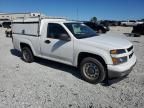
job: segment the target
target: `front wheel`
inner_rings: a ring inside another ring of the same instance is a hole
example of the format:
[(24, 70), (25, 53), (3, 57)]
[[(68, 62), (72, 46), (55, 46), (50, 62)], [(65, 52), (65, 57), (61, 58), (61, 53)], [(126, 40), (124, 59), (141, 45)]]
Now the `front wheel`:
[(34, 61), (34, 57), (32, 52), (30, 48), (29, 47), (25, 47), (23, 48), (22, 49), (22, 58), (25, 62), (30, 63), (32, 63)]
[(105, 69), (103, 65), (96, 59), (91, 57), (86, 57), (88, 58), (84, 58), (80, 64), (80, 68), (81, 74), (84, 80), (88, 81), (86, 82), (95, 83), (99, 83), (103, 81), (105, 79), (106, 75)]

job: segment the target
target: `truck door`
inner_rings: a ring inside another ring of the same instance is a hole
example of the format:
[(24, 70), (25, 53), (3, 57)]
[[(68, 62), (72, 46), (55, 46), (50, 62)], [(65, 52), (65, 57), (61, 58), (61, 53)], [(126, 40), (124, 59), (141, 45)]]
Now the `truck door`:
[(67, 32), (62, 25), (55, 23), (49, 23), (47, 27), (47, 35), (45, 39), (43, 40), (41, 49), (42, 55), (49, 58), (50, 59), (61, 62), (69, 64), (72, 64), (73, 62), (73, 40), (72, 40)]

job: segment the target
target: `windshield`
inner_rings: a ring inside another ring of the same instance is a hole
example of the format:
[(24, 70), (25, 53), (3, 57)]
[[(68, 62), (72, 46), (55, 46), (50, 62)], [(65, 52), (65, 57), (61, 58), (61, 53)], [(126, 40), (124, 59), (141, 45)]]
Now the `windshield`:
[(84, 24), (80, 23), (64, 23), (65, 25), (72, 33), (77, 39), (88, 38), (90, 37), (97, 36), (96, 32)]

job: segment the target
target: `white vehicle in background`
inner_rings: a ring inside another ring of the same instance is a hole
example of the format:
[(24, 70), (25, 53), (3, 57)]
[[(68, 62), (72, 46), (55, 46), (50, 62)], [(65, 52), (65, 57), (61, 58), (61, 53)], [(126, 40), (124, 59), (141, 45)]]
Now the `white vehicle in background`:
[(143, 24), (144, 22), (140, 21), (132, 20), (127, 20), (129, 21), (125, 21), (121, 22), (121, 25), (124, 26), (135, 26), (139, 24)]
[(124, 76), (129, 74), (136, 62), (136, 57), (134, 53), (134, 49), (132, 43), (125, 39), (112, 36), (108, 36), (108, 34), (98, 35), (91, 29), (87, 26), (82, 23), (73, 21), (69, 21), (65, 19), (53, 18), (28, 18), (26, 19), (20, 19), (13, 21), (12, 25), (13, 37), (13, 42), (14, 48), (22, 52), (22, 57), (24, 61), (30, 63), (34, 61), (35, 56), (62, 63), (73, 66), (79, 68), (83, 79), (91, 83), (97, 83), (102, 82), (106, 77), (111, 78)]
[(0, 22), (0, 27), (2, 27), (2, 22)]

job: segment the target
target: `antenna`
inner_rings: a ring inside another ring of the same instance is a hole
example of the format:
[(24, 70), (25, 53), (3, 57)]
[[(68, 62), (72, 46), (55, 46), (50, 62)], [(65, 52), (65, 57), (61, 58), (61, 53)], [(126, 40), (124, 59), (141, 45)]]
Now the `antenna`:
[(79, 12), (78, 7), (76, 11), (77, 16), (77, 20), (79, 20)]

